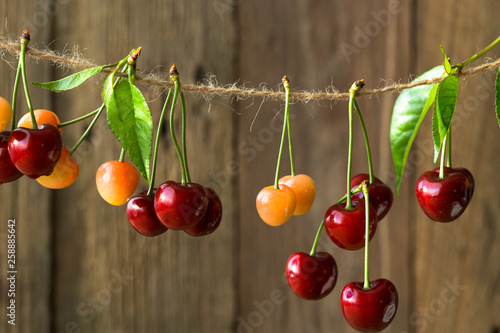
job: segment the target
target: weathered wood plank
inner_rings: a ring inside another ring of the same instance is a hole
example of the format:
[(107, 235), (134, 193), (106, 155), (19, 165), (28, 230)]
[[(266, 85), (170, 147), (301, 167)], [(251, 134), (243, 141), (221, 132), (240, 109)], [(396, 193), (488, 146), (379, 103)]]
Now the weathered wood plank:
[[(446, 331), (461, 332), (497, 332), (500, 326), (497, 309), (500, 299), (498, 284), (500, 273), (497, 263), (500, 247), (496, 239), (500, 232), (496, 222), (500, 213), (498, 204), (496, 187), (500, 180), (497, 174), (498, 156), (495, 143), (498, 139), (498, 125), (494, 116), (494, 73), (461, 82), (458, 104), (453, 124), (453, 165), (466, 167), (473, 173), (476, 183), (474, 198), (464, 214), (457, 220), (449, 224), (432, 223), (420, 210), (415, 200), (412, 204), (417, 208), (415, 239), (416, 281), (415, 306), (411, 322), (415, 331), (442, 332)], [(463, 61), (498, 37), (498, 23), (494, 14), (500, 9), (498, 2), (489, 1), (461, 2), (446, 1), (439, 4), (447, 11), (436, 11), (433, 1), (423, 1), (418, 4), (417, 34), (418, 38), (418, 69), (421, 73), (442, 60), (438, 45), (443, 46), (453, 63)], [(417, 169), (419, 173), (433, 167), (431, 153), (428, 147), (429, 156)], [(419, 138), (420, 143), (431, 140), (430, 124), (426, 124)], [(497, 47), (487, 56), (492, 57), (499, 53)], [(483, 59), (472, 64), (478, 65)]]
[[(111, 207), (100, 198), (94, 185), (95, 173), (101, 163), (119, 157), (120, 149), (102, 117), (89, 139), (76, 154), (81, 170), (79, 180), (67, 190), (55, 193), (55, 225), (54, 331), (67, 332), (78, 328), (83, 331), (184, 332), (206, 331), (223, 332), (231, 330), (236, 298), (235, 279), (236, 216), (234, 178), (216, 185), (224, 206), (224, 217), (220, 230), (208, 237), (195, 239), (182, 232), (169, 231), (164, 235), (151, 239), (140, 236), (128, 224), (124, 207)], [(181, 75), (181, 82), (194, 83), (200, 79), (200, 73), (215, 72), (224, 83), (234, 80), (233, 70), (235, 34), (233, 17), (220, 19), (212, 3), (203, 4), (192, 1), (168, 2), (128, 3), (124, 6), (96, 1), (69, 3), (60, 9), (56, 18), (55, 41), (51, 46), (58, 50), (78, 44), (85, 55), (100, 64), (116, 61), (138, 46), (144, 47), (137, 66), (144, 72), (156, 69), (168, 75), (168, 67), (175, 61)], [(193, 181), (213, 186), (212, 175), (225, 170), (227, 161), (233, 160), (234, 113), (215, 102), (211, 105), (194, 95), (187, 95), (188, 119), (188, 151)], [(55, 96), (57, 108), (69, 119), (98, 107), (101, 102), (97, 82), (91, 82), (76, 91)], [(170, 179), (180, 180), (178, 162), (169, 137), (165, 131), (160, 148), (157, 184)], [(158, 120), (164, 98), (160, 91), (141, 87), (151, 106), (155, 124)], [(89, 122), (76, 125), (69, 134), (68, 143), (73, 144)], [(143, 181), (139, 190), (148, 188)], [(60, 76), (64, 73), (57, 70), (56, 75)], [(99, 8), (97, 13), (90, 8)]]
[[(53, 221), (51, 217), (51, 192), (41, 186), (36, 181), (23, 177), (17, 181), (0, 185), (0, 221), (1, 225), (0, 234), (0, 304), (2, 309), (0, 318), (0, 332), (10, 332), (50, 331), (50, 294), (52, 255), (51, 246)], [(17, 41), (23, 29), (29, 29), (31, 36), (31, 46), (40, 45), (48, 38), (50, 29), (50, 11), (43, 5), (24, 2), (1, 2), (0, 7), (2, 22), (1, 33)], [(9, 297), (10, 285), (6, 279), (12, 274), (7, 274), (7, 225), (9, 219), (15, 219), (16, 254), (15, 297)], [(11, 102), (17, 58), (9, 54), (5, 54), (5, 58), (11, 65), (3, 61), (0, 64), (2, 76), (0, 83), (0, 95)], [(30, 91), (33, 107), (50, 109), (52, 105), (50, 97), (34, 87), (30, 87)], [(40, 80), (48, 75), (48, 69), (37, 65), (34, 61), (27, 59), (27, 72), (28, 82)], [(25, 95), (21, 84), (18, 95), (17, 120), (28, 111)], [(7, 322), (12, 319), (7, 316), (7, 310), (10, 300), (15, 300), (15, 327)]]

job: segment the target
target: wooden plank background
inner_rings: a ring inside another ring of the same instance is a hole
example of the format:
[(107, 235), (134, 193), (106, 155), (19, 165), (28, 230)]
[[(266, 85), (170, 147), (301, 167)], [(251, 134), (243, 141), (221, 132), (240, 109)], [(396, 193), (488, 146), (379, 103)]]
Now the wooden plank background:
[[(193, 181), (214, 187), (223, 200), (224, 218), (221, 227), (210, 237), (195, 239), (181, 232), (170, 232), (152, 239), (139, 236), (127, 223), (124, 207), (110, 207), (98, 195), (93, 181), (99, 164), (118, 157), (120, 148), (102, 118), (75, 156), (80, 165), (80, 178), (69, 189), (50, 191), (25, 178), (0, 186), (0, 288), (0, 332), (353, 332), (342, 317), (338, 299), (345, 283), (363, 278), (363, 253), (340, 251), (323, 233), (319, 249), (333, 253), (339, 268), (338, 284), (330, 296), (318, 302), (306, 302), (294, 296), (283, 277), (286, 260), (292, 252), (309, 250), (317, 228), (327, 208), (344, 193), (347, 146), (347, 102), (295, 104), (291, 106), (294, 150), (297, 172), (310, 174), (317, 182), (317, 198), (310, 213), (294, 218), (278, 229), (261, 223), (255, 209), (255, 195), (273, 181), (284, 103), (251, 99), (236, 102), (217, 98), (209, 102), (196, 95), (187, 95), (189, 156)], [(4, 1), (0, 2), (1, 34), (16, 40), (24, 28), (31, 29), (32, 46), (70, 52), (77, 45), (83, 55), (98, 64), (114, 62), (138, 46), (144, 47), (138, 66), (145, 73), (152, 71), (166, 75), (170, 65), (176, 62), (183, 83), (197, 83), (212, 72), (223, 85), (235, 82), (277, 89), (284, 73), (290, 78), (294, 90), (320, 90), (332, 85), (345, 92), (356, 79), (364, 78), (368, 88), (409, 80), (409, 74), (418, 74), (443, 61), (438, 45), (443, 45), (456, 64), (497, 38), (500, 24), (496, 18), (500, 4), (495, 0), (433, 1), (429, 0), (317, 1), (212, 0), (204, 2), (191, 0), (134, 2), (89, 0), (82, 2), (64, 0)], [(420, 210), (414, 196), (414, 184), (420, 173), (433, 167), (429, 121), (425, 122), (412, 152), (401, 192), (371, 243), (371, 278), (387, 277), (396, 284), (401, 298), (397, 317), (386, 332), (498, 332), (500, 328), (499, 216), (497, 167), (500, 157), (496, 152), (499, 132), (494, 113), (494, 73), (462, 81), (454, 129), (454, 164), (469, 168), (476, 178), (476, 190), (471, 205), (458, 221), (446, 225), (430, 222)], [(376, 174), (394, 187), (394, 172), (387, 135), (396, 93), (358, 100), (366, 118)], [(99, 77), (73, 92), (54, 94), (31, 88), (34, 107), (54, 110), (64, 122), (100, 106)], [(6, 238), (7, 220), (16, 218), (18, 268), (15, 328), (7, 323)], [(180, 172), (168, 135), (161, 142), (157, 182), (179, 178)], [(61, 77), (69, 72), (28, 59), (29, 81), (47, 81)], [(0, 95), (10, 100), (16, 59), (7, 53), (1, 63)], [(366, 159), (360, 129), (356, 124), (353, 173), (366, 172)], [(157, 123), (164, 96), (161, 90), (141, 86)], [(85, 129), (85, 122), (64, 131), (63, 140), (70, 147)], [(283, 174), (289, 172), (287, 153), (283, 155)], [(27, 110), (22, 93), (19, 106), (22, 114)], [(497, 46), (488, 56), (495, 57), (500, 53)]]

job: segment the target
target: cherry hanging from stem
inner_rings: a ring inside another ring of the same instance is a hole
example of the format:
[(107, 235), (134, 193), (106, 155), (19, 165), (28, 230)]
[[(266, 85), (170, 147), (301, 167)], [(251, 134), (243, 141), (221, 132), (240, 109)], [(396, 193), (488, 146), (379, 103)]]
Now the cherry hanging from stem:
[[(289, 110), (288, 103), (286, 103), (284, 119), (283, 120), (283, 125), (282, 134), (279, 151), (277, 164), (275, 178), (274, 189), (279, 189), (279, 173), (281, 164), (281, 160), (283, 149), (285, 138), (287, 127), (287, 120), (289, 117)], [(288, 86), (288, 92), (289, 90), (289, 81), (285, 74), (282, 80), (286, 90), (286, 86)], [(292, 173), (293, 171), (293, 162), (292, 154), (290, 154), (291, 158), (292, 168)], [(289, 147), (291, 148), (291, 144)], [(293, 172), (292, 175), (294, 174)]]
[[(323, 219), (319, 227), (318, 228), (315, 239), (314, 240), (313, 245), (310, 252), (310, 256), (314, 257), (316, 253), (316, 250), (321, 232), (323, 230), (325, 221)], [(347, 194), (346, 194), (335, 203), (336, 204), (338, 204), (342, 202), (347, 199)], [(351, 192), (351, 194), (355, 194), (356, 193), (361, 192), (361, 186), (357, 186), (359, 187), (357, 188)]]
[(160, 140), (161, 127), (163, 123), (166, 112), (167, 107), (171, 99), (172, 95), (172, 91), (173, 90), (169, 89), (167, 97), (162, 110), (158, 124), (154, 151), (151, 175), (151, 180), (150, 185), (148, 189), (147, 194), (149, 196), (153, 195), (155, 178), (156, 173), (157, 159), (158, 152)]

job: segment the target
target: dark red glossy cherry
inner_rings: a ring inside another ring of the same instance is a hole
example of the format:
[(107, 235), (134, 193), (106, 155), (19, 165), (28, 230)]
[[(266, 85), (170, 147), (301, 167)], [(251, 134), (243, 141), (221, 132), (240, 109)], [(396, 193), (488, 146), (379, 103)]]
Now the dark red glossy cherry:
[[(472, 198), (474, 191), (475, 183), (474, 178), (471, 172), (467, 169), (462, 167), (454, 168), (445, 167), (444, 170), (445, 175), (455, 172), (461, 173), (462, 174), (466, 177), (469, 182), (470, 187), (469, 194), (469, 203)], [(439, 172), (440, 168), (436, 168), (432, 171), (436, 171)]]
[(195, 183), (189, 183), (184, 186), (180, 183), (173, 181), (165, 181), (158, 189), (156, 193), (154, 207), (159, 220), (169, 229), (178, 230), (184, 230), (194, 227), (204, 216), (208, 203), (208, 198), (204, 187)]
[(430, 219), (440, 222), (450, 222), (456, 220), (465, 210), (470, 200), (471, 193), (470, 184), (466, 176), (459, 172), (445, 173), (444, 178), (440, 179), (439, 175), (439, 171), (427, 171), (422, 174), (417, 181), (416, 188), (416, 196), (421, 208)]
[(208, 199), (208, 203), (207, 208), (203, 217), (194, 227), (184, 230), (187, 233), (192, 236), (204, 236), (210, 234), (216, 230), (219, 226), (222, 219), (222, 204), (220, 199), (216, 192), (211, 189), (206, 187), (205, 189)]
[(159, 221), (154, 208), (154, 194), (156, 190), (153, 191), (153, 196), (148, 196), (146, 190), (130, 198), (127, 203), (127, 218), (132, 227), (139, 233), (145, 236), (151, 237), (159, 235), (169, 230)]
[(370, 282), (370, 289), (363, 289), (363, 282), (350, 282), (344, 288), (341, 294), (341, 307), (344, 317), (351, 327), (361, 332), (378, 332), (384, 330), (392, 321), (396, 314), (398, 306), (398, 294), (396, 288), (393, 283), (386, 279), (379, 279)]
[[(332, 205), (327, 211), (325, 215), (325, 228), (332, 241), (341, 248), (349, 250), (357, 250), (363, 248), (365, 243), (365, 205), (364, 200), (354, 199), (352, 201), (353, 208), (349, 210), (345, 209), (346, 203), (345, 201), (339, 204)], [(370, 218), (369, 225), (369, 239), (371, 239), (375, 233), (377, 225), (377, 219), (375, 209), (370, 205), (370, 210), (369, 214)]]
[(10, 137), (11, 131), (2, 131), (0, 134), (0, 184), (11, 182), (19, 178), (23, 175), (14, 165), (11, 160), (8, 150), (8, 142)]
[(317, 300), (325, 297), (332, 291), (336, 283), (338, 274), (336, 262), (330, 254), (325, 252), (317, 252), (314, 257), (302, 252), (296, 252), (289, 257), (286, 269), (286, 274), (288, 283), (293, 292), (299, 297), (309, 300)]
[[(375, 176), (374, 178), (374, 182), (369, 185), (369, 196), (370, 204), (375, 208), (377, 216), (378, 222), (388, 213), (392, 205), (393, 201), (393, 195), (392, 191), (389, 186), (388, 186)], [(355, 190), (364, 180), (369, 181), (369, 174), (359, 174), (351, 178), (351, 190)], [(364, 200), (363, 192), (359, 192), (352, 195), (353, 198)]]
[(41, 176), (47, 176), (51, 174), (55, 167), (59, 159), (62, 152), (62, 141), (61, 134), (55, 126), (48, 124), (42, 124), (36, 129), (22, 128), (24, 127), (17, 128), (11, 133), (8, 145), (9, 154), (13, 164), (15, 165), (17, 169), (30, 178), (36, 179)]

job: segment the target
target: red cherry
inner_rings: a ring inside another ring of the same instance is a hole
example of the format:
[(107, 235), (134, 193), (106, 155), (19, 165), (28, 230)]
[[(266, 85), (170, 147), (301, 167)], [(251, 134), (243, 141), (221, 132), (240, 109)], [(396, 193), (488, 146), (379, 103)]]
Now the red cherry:
[(422, 174), (417, 181), (416, 188), (416, 196), (421, 208), (430, 219), (440, 222), (451, 222), (458, 218), (464, 211), (469, 203), (471, 190), (469, 180), (460, 172), (445, 173), (444, 178), (440, 179), (438, 171), (427, 171)]
[(60, 157), (62, 150), (62, 140), (60, 132), (55, 126), (48, 124), (42, 124), (36, 129), (22, 128), (17, 128), (11, 133), (8, 145), (9, 154), (13, 164), (24, 174), (30, 178), (36, 179), (41, 176), (47, 176), (51, 174), (55, 167)]
[[(365, 207), (364, 200), (352, 199), (353, 208), (350, 210), (345, 209), (346, 203), (345, 201), (339, 204), (332, 205), (327, 211), (325, 215), (325, 228), (332, 241), (341, 248), (349, 250), (357, 250), (363, 248), (365, 243)], [(376, 231), (377, 223), (376, 211), (370, 203), (369, 239), (371, 240)]]
[[(388, 186), (375, 176), (374, 178), (374, 182), (369, 185), (369, 196), (370, 204), (375, 208), (377, 216), (378, 222), (384, 217), (385, 217), (392, 205), (393, 199), (393, 195), (392, 191), (389, 186)], [(359, 174), (351, 178), (351, 186), (352, 190), (356, 189), (364, 180), (369, 181), (369, 174)], [(363, 192), (359, 192), (352, 195), (353, 198), (364, 200)]]
[[(151, 237), (159, 235), (167, 231), (168, 230), (159, 220), (154, 209), (154, 196), (148, 196), (146, 190), (130, 198), (127, 204), (127, 218), (132, 227), (139, 233), (145, 236)], [(157, 191), (154, 189), (153, 194)]]
[(350, 282), (344, 288), (341, 294), (341, 307), (344, 317), (351, 327), (361, 332), (378, 332), (386, 328), (392, 321), (396, 314), (398, 306), (398, 294), (396, 288), (393, 283), (386, 279), (380, 279), (370, 282), (370, 289), (363, 289), (363, 282)]
[[(469, 203), (473, 195), (475, 184), (473, 176), (471, 172), (467, 169), (462, 167), (454, 168), (445, 167), (444, 170), (445, 175), (455, 172), (461, 173), (462, 174), (466, 177), (469, 182), (470, 187), (469, 192)], [(440, 168), (436, 168), (432, 171), (436, 171), (439, 172)]]
[(194, 227), (184, 230), (187, 233), (192, 236), (204, 236), (210, 234), (216, 230), (219, 226), (222, 219), (222, 204), (220, 199), (216, 192), (211, 189), (206, 187), (205, 189), (208, 199), (208, 203), (207, 208), (203, 217)]
[(208, 198), (204, 187), (195, 183), (189, 183), (184, 186), (180, 183), (172, 181), (165, 181), (158, 189), (155, 196), (154, 208), (159, 219), (167, 228), (175, 230), (183, 230), (188, 229), (196, 225), (203, 218), (208, 204)]
[(302, 252), (296, 252), (289, 257), (286, 269), (287, 280), (290, 287), (295, 294), (303, 299), (312, 300), (318, 300), (328, 295), (333, 289), (336, 283), (338, 274), (336, 263), (334, 259), (329, 253), (321, 252), (317, 252), (314, 257)]
[(469, 192), (469, 203), (472, 198), (474, 191), (475, 186), (475, 182), (472, 174), (468, 169), (461, 167), (457, 168), (454, 168), (455, 171), (458, 172), (462, 174), (468, 179), (470, 187)]
[(0, 133), (0, 184), (1, 184), (13, 181), (19, 178), (23, 175), (14, 165), (11, 160), (8, 149), (8, 143), (11, 133), (8, 131), (4, 131)]

